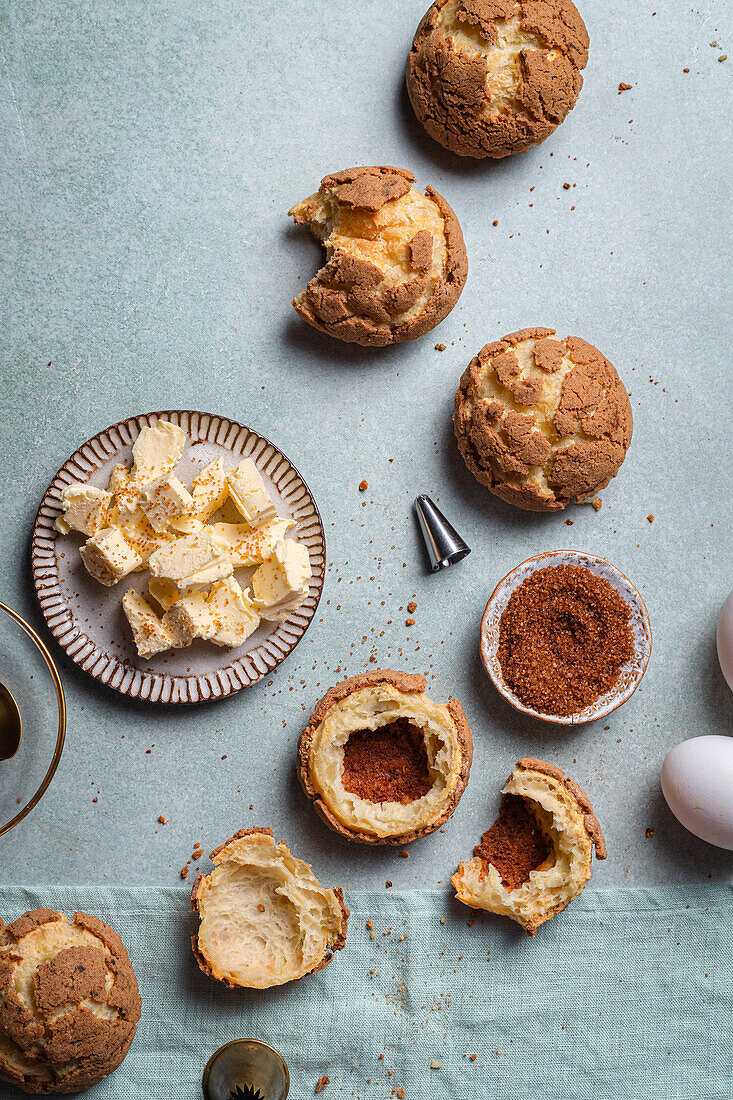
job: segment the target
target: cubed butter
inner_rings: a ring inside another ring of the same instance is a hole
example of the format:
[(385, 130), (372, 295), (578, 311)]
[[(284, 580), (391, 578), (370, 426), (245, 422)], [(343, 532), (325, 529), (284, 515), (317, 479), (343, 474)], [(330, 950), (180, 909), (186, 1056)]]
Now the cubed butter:
[(125, 593), (122, 602), (123, 609), (132, 630), (138, 654), (142, 657), (148, 658), (173, 647), (176, 643), (176, 638), (154, 611), (143, 597), (132, 589)]
[(276, 510), (266, 491), (263, 481), (252, 459), (244, 459), (235, 469), (228, 472), (226, 476), (226, 484), (229, 495), (243, 517), (252, 527), (256, 527), (276, 517)]
[(259, 624), (260, 618), (254, 605), (233, 577), (229, 577), (213, 585), (209, 593), (208, 604), (212, 614), (216, 631), (210, 636), (210, 640), (218, 645), (233, 647), (240, 646), (255, 630)]
[(278, 544), (272, 555), (265, 560), (253, 574), (251, 583), (255, 606), (263, 618), (281, 621), (302, 604), (308, 594), (311, 567), (307, 548), (292, 540), (284, 540)]
[(66, 535), (71, 529), (90, 536), (95, 535), (106, 526), (106, 517), (112, 498), (109, 492), (91, 485), (73, 484), (64, 488), (61, 497), (63, 512), (55, 521), (55, 526), (58, 531)]
[(200, 591), (194, 591), (180, 599), (165, 612), (162, 620), (163, 624), (175, 637), (177, 646), (190, 646), (195, 638), (211, 639), (216, 631), (214, 618), (204, 593)]
[(254, 529), (245, 523), (217, 523), (210, 525), (235, 568), (246, 568), (260, 563), (273, 554), (279, 542), (283, 540), (286, 532), (293, 524), (292, 520), (278, 518), (269, 521)]
[(121, 525), (120, 529), (129, 543), (134, 547), (144, 563), (148, 560), (153, 553), (161, 548), (172, 544), (177, 536), (165, 532), (161, 533), (155, 531), (143, 513), (141, 513), (135, 522)]
[(222, 507), (227, 496), (226, 472), (224, 468), (223, 459), (218, 457), (201, 470), (192, 482), (192, 491), (194, 502), (194, 513), (199, 520), (206, 522)]
[(150, 595), (160, 606), (165, 611), (181, 598), (199, 590), (200, 586), (194, 585), (180, 590), (173, 582), (159, 578), (150, 577), (148, 588)]
[(140, 506), (150, 524), (157, 533), (166, 532), (172, 521), (177, 520), (184, 516), (193, 516), (194, 500), (188, 490), (178, 478), (172, 475), (168, 476), (148, 486), (140, 495)]
[(212, 531), (206, 528), (199, 532), (179, 538), (155, 551), (148, 560), (148, 567), (152, 576), (174, 582), (179, 589), (195, 584), (209, 584), (232, 574), (233, 566)]
[(141, 491), (152, 482), (165, 477), (172, 472), (183, 454), (186, 436), (181, 428), (167, 421), (158, 421), (154, 426), (142, 428), (133, 446), (133, 466), (127, 484), (118, 491), (116, 503), (120, 511), (121, 522), (129, 522), (139, 503)]
[(143, 559), (119, 528), (107, 528), (91, 538), (80, 549), (81, 558), (88, 572), (104, 586), (113, 586), (143, 563)]
[(130, 477), (131, 471), (125, 464), (115, 464), (111, 472), (109, 480), (108, 489), (110, 493), (116, 494), (122, 491), (126, 486)]

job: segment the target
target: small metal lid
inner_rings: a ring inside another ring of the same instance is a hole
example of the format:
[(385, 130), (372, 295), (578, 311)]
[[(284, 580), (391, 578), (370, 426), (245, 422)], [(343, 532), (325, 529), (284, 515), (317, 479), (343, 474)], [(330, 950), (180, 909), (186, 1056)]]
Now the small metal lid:
[(435, 572), (459, 562), (470, 553), (470, 549), (442, 513), (427, 495), (421, 494), (416, 498), (415, 503), (421, 530), (429, 558), (431, 569)]

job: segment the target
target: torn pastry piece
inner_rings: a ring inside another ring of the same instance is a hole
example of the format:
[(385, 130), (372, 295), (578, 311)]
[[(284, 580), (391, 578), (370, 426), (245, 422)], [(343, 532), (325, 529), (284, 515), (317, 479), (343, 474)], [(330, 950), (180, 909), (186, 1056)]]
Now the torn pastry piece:
[(406, 83), (413, 109), (430, 136), (457, 155), (476, 158), (499, 158), (518, 153), (547, 139), (573, 108), (583, 84), (582, 72), (588, 61), (589, 38), (583, 21), (572, 0), (436, 0), (419, 24), (407, 62)]
[(445, 705), (437, 704), (425, 694), (425, 677), (388, 670), (372, 670), (344, 681), (329, 690), (316, 707), (299, 740), (297, 768), (302, 787), (325, 824), (348, 839), (364, 843), (404, 845), (441, 827), (453, 814), (468, 782), (472, 757), (472, 733), (459, 701), (453, 698)]
[(194, 515), (194, 498), (182, 482), (175, 476), (169, 475), (146, 487), (140, 495), (140, 506), (152, 528), (158, 533), (167, 532), (173, 521)]
[(207, 602), (214, 625), (214, 631), (210, 636), (211, 641), (221, 646), (240, 647), (256, 629), (260, 622), (260, 617), (255, 606), (233, 576), (212, 584)]
[(197, 876), (190, 899), (200, 921), (198, 932), (192, 938), (192, 949), (202, 972), (230, 987), (265, 988), (282, 985), (324, 968), (345, 944), (349, 912), (344, 903), (342, 890), (322, 887), (308, 864), (294, 857), (283, 841), (276, 845), (270, 828), (242, 829), (210, 854), (215, 866), (211, 874)]
[(326, 249), (326, 264), (291, 303), (303, 319), (316, 329), (342, 340), (369, 346), (381, 346), (418, 338), (436, 326), (454, 307), (466, 281), (468, 266), (463, 236), (454, 212), (443, 198), (429, 186), (424, 195), (412, 186), (416, 178), (408, 171), (387, 166), (350, 168), (324, 177), (318, 191), (288, 211), (298, 225), (306, 225)]
[(198, 584), (209, 584), (228, 576), (233, 572), (233, 567), (212, 531), (207, 527), (199, 532), (176, 539), (157, 550), (148, 558), (148, 567), (152, 577), (173, 582), (180, 590)]
[(512, 772), (504, 788), (499, 818), (483, 837), (472, 859), (461, 864), (451, 880), (459, 900), (469, 906), (509, 917), (519, 923), (529, 935), (534, 935), (540, 925), (567, 907), (582, 891), (591, 874), (591, 864), (594, 847), (597, 859), (606, 859), (606, 844), (586, 793), (559, 768), (535, 758), (522, 758)]
[(147, 601), (132, 589), (126, 592), (122, 601), (123, 610), (132, 631), (138, 655), (144, 658), (148, 658), (172, 648), (178, 644), (177, 637), (161, 620)]
[(189, 647), (195, 639), (213, 640), (217, 627), (205, 592), (200, 590), (192, 590), (177, 600), (165, 613), (162, 620), (163, 625), (174, 638), (176, 647)]
[(237, 467), (226, 474), (226, 486), (228, 494), (238, 510), (249, 525), (254, 528), (275, 518), (276, 508), (267, 493), (263, 480), (252, 459), (243, 459)]
[(81, 547), (80, 552), (83, 564), (92, 577), (105, 586), (112, 586), (143, 564), (143, 558), (119, 528), (106, 528), (91, 538)]
[(468, 467), (478, 480), (503, 500), (531, 511), (551, 511), (564, 508), (571, 501), (582, 502), (602, 490), (617, 473), (625, 457), (632, 435), (632, 413), (628, 395), (612, 363), (596, 348), (576, 336), (559, 340), (551, 328), (524, 329), (485, 346), (466, 368), (455, 396), (454, 428), (458, 445)]
[(142, 1008), (134, 970), (120, 936), (108, 925), (91, 915), (76, 912), (71, 921), (53, 909), (38, 909), (26, 913), (3, 926), (0, 920), (0, 1079), (32, 1094), (78, 1093), (97, 1084), (121, 1064), (130, 1048)]
[(55, 520), (55, 529), (64, 535), (72, 530), (91, 536), (95, 535), (107, 525), (107, 515), (112, 499), (111, 493), (95, 486), (80, 484), (72, 484), (65, 487), (61, 495), (62, 514)]
[(272, 621), (283, 621), (304, 602), (308, 594), (310, 578), (312, 574), (309, 555), (307, 547), (292, 540), (286, 539), (277, 544), (273, 553), (265, 559), (253, 575), (251, 581), (254, 602), (261, 617)]

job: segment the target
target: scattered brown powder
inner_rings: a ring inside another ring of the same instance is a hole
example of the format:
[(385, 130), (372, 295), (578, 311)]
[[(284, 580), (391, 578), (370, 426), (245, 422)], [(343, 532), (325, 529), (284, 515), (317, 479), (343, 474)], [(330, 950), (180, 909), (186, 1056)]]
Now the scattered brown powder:
[(547, 714), (566, 716), (582, 710), (612, 688), (622, 667), (633, 655), (633, 637), (629, 624), (629, 607), (610, 583), (583, 567), (562, 565), (536, 571), (514, 591), (501, 617), (498, 657), (506, 682), (524, 704)]

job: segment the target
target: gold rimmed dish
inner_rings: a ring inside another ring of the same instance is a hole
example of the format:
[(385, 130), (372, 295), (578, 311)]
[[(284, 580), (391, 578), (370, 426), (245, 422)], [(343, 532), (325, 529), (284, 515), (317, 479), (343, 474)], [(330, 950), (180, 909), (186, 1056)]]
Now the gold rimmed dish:
[(8, 832), (27, 816), (40, 800), (52, 781), (63, 750), (66, 726), (66, 710), (64, 692), (57, 668), (46, 646), (35, 630), (13, 609), (0, 601), (0, 679), (12, 696), (18, 708), (23, 734), (17, 750), (11, 758), (0, 761), (0, 836)]

